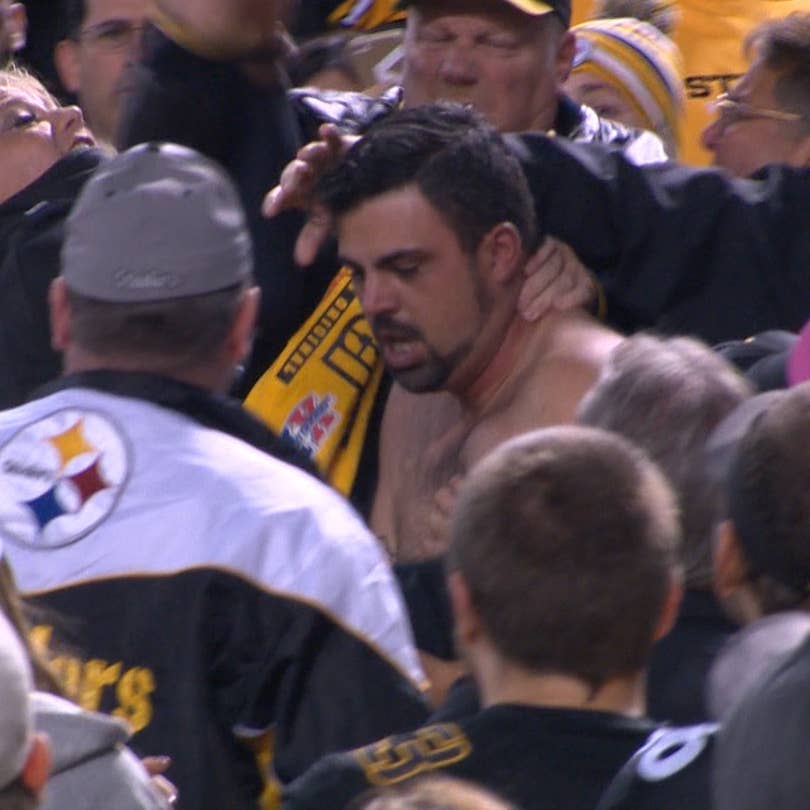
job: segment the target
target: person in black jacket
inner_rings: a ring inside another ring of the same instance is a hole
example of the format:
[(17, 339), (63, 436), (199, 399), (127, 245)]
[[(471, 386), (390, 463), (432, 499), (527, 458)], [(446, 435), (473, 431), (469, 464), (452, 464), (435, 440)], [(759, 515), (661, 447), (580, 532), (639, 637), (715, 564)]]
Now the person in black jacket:
[[(252, 248), (235, 190), (217, 165), (178, 145), (144, 144), (112, 159), (86, 183), (66, 222), (61, 276), (50, 286), (52, 341), (63, 352), (66, 376), (22, 406), (1, 412), (0, 538), (22, 590), (36, 593), (49, 612), (70, 617), (61, 627), (40, 626), (36, 636), (46, 645), (61, 639), (74, 652), (68, 662), (56, 643), (63, 674), (79, 672), (82, 705), (128, 718), (144, 751), (162, 751), (171, 756), (185, 808), (256, 808), (266, 769), (253, 758), (266, 731), (273, 727), (273, 772), (283, 781), (296, 776), (318, 756), (419, 724), (427, 714), (416, 684), (423, 680), (404, 612), (382, 553), (358, 517), (335, 492), (252, 445), (261, 437), (249, 417), (225, 396), (240, 360), (249, 349), (259, 293), (252, 283)], [(44, 442), (30, 456), (28, 439), (35, 434)], [(44, 416), (48, 427), (32, 427)]]
[(84, 124), (80, 111), (74, 107), (61, 107), (37, 79), (18, 69), (0, 70), (0, 409), (23, 401), (36, 386), (59, 375), (60, 357), (51, 349), (48, 325), (47, 292), (50, 283), (57, 275), (64, 220), (79, 191), (103, 158)]

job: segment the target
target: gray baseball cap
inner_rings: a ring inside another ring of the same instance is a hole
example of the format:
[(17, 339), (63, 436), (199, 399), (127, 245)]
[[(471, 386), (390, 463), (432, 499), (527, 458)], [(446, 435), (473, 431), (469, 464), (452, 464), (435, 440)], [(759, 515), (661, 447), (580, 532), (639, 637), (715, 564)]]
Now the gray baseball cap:
[(69, 288), (86, 297), (117, 303), (135, 303), (171, 300), (219, 291), (251, 279), (253, 263), (251, 241), (237, 191), (220, 166), (192, 150), (172, 144), (149, 143), (136, 146), (120, 154), (99, 168), (81, 192), (67, 221), (61, 257), (62, 276)]

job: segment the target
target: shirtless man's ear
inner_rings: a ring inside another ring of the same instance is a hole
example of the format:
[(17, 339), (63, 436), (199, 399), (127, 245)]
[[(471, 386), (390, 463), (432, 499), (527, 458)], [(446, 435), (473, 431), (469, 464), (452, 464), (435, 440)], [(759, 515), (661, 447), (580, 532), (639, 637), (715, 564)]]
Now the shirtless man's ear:
[(522, 279), (522, 272), (526, 257), (520, 234), (515, 226), (509, 222), (501, 222), (493, 227), (483, 238), (477, 250), (479, 268), (484, 275), (495, 284), (507, 286), (516, 279)]

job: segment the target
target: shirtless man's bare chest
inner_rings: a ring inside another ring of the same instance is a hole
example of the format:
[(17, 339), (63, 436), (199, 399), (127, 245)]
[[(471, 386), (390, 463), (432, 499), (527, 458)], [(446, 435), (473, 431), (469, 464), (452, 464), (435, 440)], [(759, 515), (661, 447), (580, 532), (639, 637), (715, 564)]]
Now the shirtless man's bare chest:
[(529, 430), (572, 421), (580, 399), (596, 379), (607, 356), (622, 338), (589, 318), (565, 316), (558, 321), (548, 340), (532, 343), (530, 353), (480, 407), (471, 410), (449, 393), (412, 394), (394, 385), (385, 410), (380, 443), (380, 473), (371, 521), (372, 529), (384, 539), (391, 555), (399, 561), (411, 561), (441, 554), (445, 550), (447, 525), (454, 501), (456, 485), (472, 465), (504, 440)]

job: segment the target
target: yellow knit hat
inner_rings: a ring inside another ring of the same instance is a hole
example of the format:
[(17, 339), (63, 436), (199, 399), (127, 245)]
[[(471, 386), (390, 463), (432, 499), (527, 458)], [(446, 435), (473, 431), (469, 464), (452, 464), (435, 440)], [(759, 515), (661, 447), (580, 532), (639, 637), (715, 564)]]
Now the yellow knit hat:
[(617, 89), (641, 116), (651, 130), (668, 132), (677, 144), (684, 99), (682, 84), (682, 62), (680, 52), (672, 40), (650, 24), (633, 18), (616, 18), (588, 21), (573, 28), (577, 41), (573, 72), (587, 71), (593, 73)]

